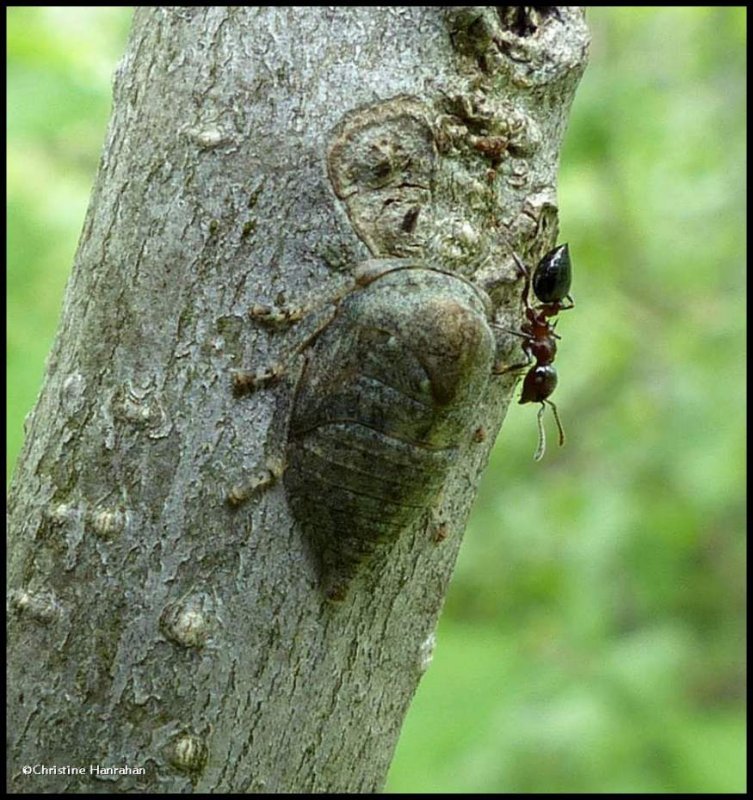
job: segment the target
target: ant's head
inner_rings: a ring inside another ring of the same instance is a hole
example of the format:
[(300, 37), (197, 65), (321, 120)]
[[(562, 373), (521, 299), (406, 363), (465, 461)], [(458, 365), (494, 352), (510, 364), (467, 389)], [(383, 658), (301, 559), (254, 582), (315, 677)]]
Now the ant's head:
[(531, 402), (544, 402), (554, 391), (557, 384), (557, 373), (555, 368), (550, 365), (544, 365), (538, 364), (530, 369), (524, 379), (521, 397), (518, 403), (523, 404)]
[(538, 365), (533, 367), (525, 376), (522, 393), (519, 403), (538, 402), (541, 406), (537, 416), (539, 435), (538, 447), (534, 457), (536, 461), (540, 460), (544, 455), (546, 443), (543, 422), (543, 415), (546, 405), (551, 406), (558, 429), (560, 446), (564, 445), (565, 435), (555, 404), (548, 399), (556, 387), (557, 383), (557, 371), (552, 365)]

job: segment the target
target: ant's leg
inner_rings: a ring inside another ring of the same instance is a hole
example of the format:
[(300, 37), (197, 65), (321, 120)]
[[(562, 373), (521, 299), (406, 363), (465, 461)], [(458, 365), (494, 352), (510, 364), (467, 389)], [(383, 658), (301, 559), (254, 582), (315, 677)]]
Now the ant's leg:
[[(507, 373), (521, 370), (530, 366), (534, 359), (530, 350), (530, 344), (533, 340), (533, 337), (527, 333), (504, 328), (498, 325), (492, 324), (492, 328), (497, 331), (519, 337), (525, 340), (522, 348), (526, 361), (509, 365), (505, 364), (502, 357), (498, 356), (492, 370), (492, 375), (502, 375)], [(497, 341), (498, 354), (501, 349), (500, 342)]]
[(520, 257), (513, 250), (512, 255), (513, 259), (520, 273), (526, 278), (530, 277), (530, 271)]
[[(534, 359), (530, 351), (528, 344), (531, 338), (523, 334), (516, 334), (524, 337), (527, 341), (522, 348), (526, 361), (509, 365), (505, 364), (502, 358), (497, 358), (492, 368), (492, 374), (497, 376), (506, 374), (512, 372), (520, 371), (527, 368), (533, 363)], [(509, 333), (516, 333), (510, 330)]]
[(569, 294), (567, 294), (564, 299), (569, 301), (569, 305), (560, 305), (557, 311), (572, 310), (575, 306), (575, 302), (573, 297)]
[(492, 324), (491, 327), (504, 333), (520, 337), (530, 341), (534, 338), (530, 334), (520, 331), (504, 328), (495, 324)]
[[(555, 420), (556, 421), (559, 433), (559, 445), (562, 446), (565, 444), (565, 435), (563, 427), (560, 420), (556, 406), (551, 400), (545, 400), (546, 403), (551, 406)], [(542, 408), (543, 411), (543, 405)]]
[(511, 365), (505, 365), (500, 362), (495, 362), (492, 369), (492, 375), (499, 376), (512, 372), (521, 371), (527, 368), (532, 364), (534, 360), (530, 354), (526, 352), (528, 359), (527, 361)]
[(532, 310), (529, 299), (531, 282), (532, 278), (531, 272), (525, 264), (513, 250), (512, 255), (514, 260), (519, 271), (525, 278), (525, 284), (523, 294), (523, 300), (527, 311)]

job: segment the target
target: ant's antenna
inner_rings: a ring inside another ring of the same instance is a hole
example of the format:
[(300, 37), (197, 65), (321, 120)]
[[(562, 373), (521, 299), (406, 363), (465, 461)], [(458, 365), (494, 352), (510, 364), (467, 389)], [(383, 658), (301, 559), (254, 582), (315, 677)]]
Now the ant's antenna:
[(542, 402), (541, 407), (537, 415), (538, 431), (539, 435), (538, 446), (534, 456), (534, 460), (537, 461), (541, 460), (545, 452), (546, 442), (545, 431), (542, 418), (545, 408), (544, 402)]

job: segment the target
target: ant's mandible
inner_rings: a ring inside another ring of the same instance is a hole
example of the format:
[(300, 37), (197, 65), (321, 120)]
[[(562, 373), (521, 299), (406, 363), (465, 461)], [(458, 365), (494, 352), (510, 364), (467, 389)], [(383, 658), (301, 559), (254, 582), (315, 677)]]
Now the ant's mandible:
[[(525, 278), (524, 294), (525, 318), (520, 331), (506, 331), (524, 339), (522, 349), (528, 361), (505, 368), (502, 373), (530, 366), (535, 361), (525, 376), (519, 404), (537, 402), (542, 404), (537, 417), (539, 436), (539, 442), (534, 458), (537, 462), (543, 457), (545, 450), (545, 435), (542, 417), (547, 404), (551, 407), (559, 432), (559, 445), (564, 445), (565, 434), (555, 405), (549, 398), (557, 386), (557, 371), (553, 365), (559, 337), (555, 332), (556, 322), (551, 323), (549, 318), (556, 316), (560, 311), (572, 309), (575, 304), (570, 294), (571, 278), (571, 263), (567, 244), (562, 244), (547, 252), (538, 263), (532, 275), (530, 271), (514, 252), (513, 257), (519, 270)], [(532, 284), (535, 297), (541, 302), (535, 307), (530, 304), (529, 295)]]

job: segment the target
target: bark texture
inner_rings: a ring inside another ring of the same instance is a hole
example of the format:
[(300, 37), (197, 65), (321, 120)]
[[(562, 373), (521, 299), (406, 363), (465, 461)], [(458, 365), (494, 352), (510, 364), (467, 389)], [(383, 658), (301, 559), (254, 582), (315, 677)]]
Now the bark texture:
[[(306, 326), (262, 325), (247, 314), (255, 306), (277, 307), (276, 318), (295, 317), (290, 307), (341, 295), (352, 287), (354, 266), (370, 258), (421, 258), (476, 283), (493, 299), (492, 319), (503, 328), (519, 327), (522, 285), (510, 256), (513, 250), (534, 261), (557, 239), (556, 168), (567, 115), (586, 58), (587, 36), (580, 8), (528, 7), (212, 7), (204, 8), (140, 8), (115, 80), (113, 116), (41, 395), (27, 422), (27, 437), (9, 496), (9, 789), (18, 792), (374, 792), (384, 781), (406, 709), (431, 656), (433, 633), (476, 487), (515, 385), (512, 375), (491, 378), (474, 406), (467, 439), (430, 514), (408, 526), (390, 547), (378, 547), (339, 603), (327, 598), (278, 474), (285, 455), (284, 409), (289, 408), (291, 383), (273, 383), (240, 399), (232, 393), (232, 371), (291, 361)], [(501, 335), (497, 348), (501, 359), (515, 360), (517, 340)], [(233, 491), (249, 495), (245, 504), (227, 503)], [(132, 770), (112, 775), (89, 766)]]

